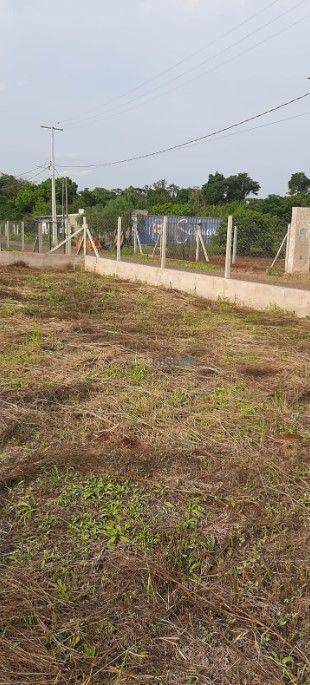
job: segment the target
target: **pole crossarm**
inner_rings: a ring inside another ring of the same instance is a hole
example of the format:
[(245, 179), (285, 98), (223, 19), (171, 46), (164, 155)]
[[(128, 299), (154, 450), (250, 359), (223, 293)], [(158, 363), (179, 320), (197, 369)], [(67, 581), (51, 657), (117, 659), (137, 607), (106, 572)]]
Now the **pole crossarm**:
[(39, 127), (46, 129), (51, 129), (61, 131), (62, 131), (65, 129), (57, 127), (53, 125), (42, 125)]

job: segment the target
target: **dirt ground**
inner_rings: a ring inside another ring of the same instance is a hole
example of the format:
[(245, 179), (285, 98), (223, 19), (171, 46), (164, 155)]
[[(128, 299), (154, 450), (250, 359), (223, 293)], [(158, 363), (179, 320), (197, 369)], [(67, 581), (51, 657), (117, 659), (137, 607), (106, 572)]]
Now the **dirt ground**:
[(0, 273), (0, 567), (0, 685), (120, 685), (132, 683), (164, 685), (299, 685), (307, 682), (307, 463), (309, 443), (309, 321), (277, 312), (256, 312), (177, 293), (83, 273), (53, 273), (13, 267)]

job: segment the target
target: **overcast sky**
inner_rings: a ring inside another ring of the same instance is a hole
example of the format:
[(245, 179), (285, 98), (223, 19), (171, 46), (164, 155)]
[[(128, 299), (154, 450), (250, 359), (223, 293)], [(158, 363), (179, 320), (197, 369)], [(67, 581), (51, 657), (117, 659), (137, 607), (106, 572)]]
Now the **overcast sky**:
[[(0, 131), (0, 169), (7, 172), (23, 172), (48, 161), (49, 151), (48, 132), (40, 128), (40, 123), (63, 122), (64, 131), (56, 135), (56, 156), (60, 175), (68, 174), (78, 182), (80, 187), (98, 185), (107, 187), (142, 186), (160, 178), (185, 186), (201, 185), (216, 169), (227, 175), (245, 170), (262, 184), (262, 194), (286, 192), (288, 179), (295, 170), (309, 171), (309, 115), (276, 125), (215, 140), (150, 159), (117, 166), (90, 170), (60, 169), (60, 165), (92, 163), (114, 160), (175, 144), (239, 120), (310, 90), (310, 50), (309, 46), (310, 0), (275, 0), (272, 6), (270, 0), (54, 0), (0, 0), (0, 107), (2, 123)], [(277, 120), (310, 111), (310, 98), (256, 123)], [(159, 77), (153, 78), (183, 60), (182, 64)], [(265, 10), (246, 24), (240, 24), (260, 10)]]

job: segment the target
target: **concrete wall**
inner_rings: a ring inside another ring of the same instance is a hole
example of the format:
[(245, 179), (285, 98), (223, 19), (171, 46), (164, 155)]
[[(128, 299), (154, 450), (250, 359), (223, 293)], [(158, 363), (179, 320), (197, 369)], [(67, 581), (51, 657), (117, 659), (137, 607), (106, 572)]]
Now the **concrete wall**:
[(216, 276), (168, 269), (162, 270), (156, 267), (101, 258), (97, 259), (88, 255), (85, 260), (85, 270), (104, 275), (114, 275), (120, 278), (133, 281), (139, 281), (174, 289), (189, 293), (193, 293), (210, 300), (226, 299), (231, 302), (251, 308), (261, 310), (276, 306), (284, 310), (293, 312), (300, 317), (310, 316), (310, 291), (268, 284), (230, 279), (226, 279)]
[(69, 256), (62, 254), (53, 254), (35, 253), (23, 251), (0, 251), (0, 268), (3, 266), (13, 265), (18, 262), (22, 262), (27, 266), (40, 269), (51, 268), (65, 270), (79, 264), (81, 267), (83, 264), (83, 257)]

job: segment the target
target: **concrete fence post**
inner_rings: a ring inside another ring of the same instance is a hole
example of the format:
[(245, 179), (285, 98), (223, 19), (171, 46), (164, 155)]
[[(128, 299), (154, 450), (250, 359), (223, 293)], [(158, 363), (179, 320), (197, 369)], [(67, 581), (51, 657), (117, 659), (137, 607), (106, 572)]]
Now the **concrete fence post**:
[(197, 230), (195, 234), (196, 244), (196, 248), (195, 261), (198, 262), (199, 260), (200, 245), (200, 241), (198, 232)]
[(84, 217), (83, 215), (83, 250), (84, 258), (86, 257), (87, 253), (87, 228), (88, 228), (85, 215)]
[(65, 223), (65, 236), (67, 240), (66, 244), (66, 253), (67, 255), (71, 255), (72, 248), (71, 243), (71, 226), (69, 218), (66, 218)]
[(122, 217), (118, 217), (117, 237), (117, 252), (116, 259), (117, 261), (121, 261), (121, 243), (122, 223)]
[(225, 262), (225, 278), (229, 279), (230, 277), (231, 266), (232, 246), (233, 223), (233, 218), (231, 215), (228, 217), (227, 230), (226, 255)]
[(232, 264), (234, 265), (236, 263), (237, 251), (238, 229), (236, 225), (234, 227), (233, 243), (232, 260)]
[(161, 270), (165, 269), (166, 263), (166, 255), (167, 235), (167, 231), (168, 217), (164, 216), (162, 229), (161, 240)]
[(42, 223), (39, 219), (38, 224), (38, 252), (41, 253), (42, 251), (43, 244), (42, 235)]
[(10, 223), (11, 222), (7, 221), (5, 223), (5, 230), (6, 246), (8, 250), (10, 247)]
[(287, 273), (288, 269), (288, 262), (290, 247), (291, 228), (291, 224), (288, 224), (287, 237), (286, 245), (285, 262), (285, 273)]
[(137, 218), (135, 215), (133, 218), (133, 245), (134, 255), (137, 251)]
[(22, 221), (21, 224), (21, 250), (24, 251), (25, 247), (25, 236), (24, 221)]

